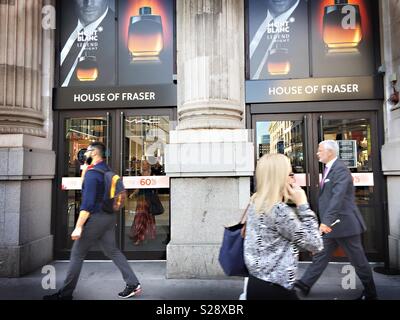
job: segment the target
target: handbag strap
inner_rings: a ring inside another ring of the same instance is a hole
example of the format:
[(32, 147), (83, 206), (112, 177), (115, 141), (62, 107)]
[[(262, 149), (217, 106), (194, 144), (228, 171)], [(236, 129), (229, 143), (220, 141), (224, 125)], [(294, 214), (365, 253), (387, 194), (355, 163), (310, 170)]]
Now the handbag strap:
[(249, 203), (246, 208), (240, 220), (241, 225), (242, 224), (245, 224), (247, 219), (247, 214), (250, 204), (251, 203)]
[(250, 205), (250, 201), (246, 208), (244, 212), (240, 221), (241, 224), (243, 224), (243, 227), (241, 229), (241, 235), (244, 240), (246, 231), (247, 213)]

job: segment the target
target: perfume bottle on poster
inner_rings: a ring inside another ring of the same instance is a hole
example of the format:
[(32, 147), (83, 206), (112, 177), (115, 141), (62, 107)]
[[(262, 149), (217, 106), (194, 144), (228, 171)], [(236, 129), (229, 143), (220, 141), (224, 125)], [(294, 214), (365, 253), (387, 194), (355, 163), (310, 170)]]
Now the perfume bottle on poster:
[(335, 0), (334, 4), (324, 8), (323, 25), (323, 40), (328, 49), (349, 49), (357, 47), (362, 39), (362, 35), (361, 18), (359, 6), (354, 4), (349, 4), (347, 0)]
[(139, 10), (139, 16), (131, 16), (128, 34), (128, 48), (132, 61), (139, 60), (152, 60), (152, 58), (158, 59), (159, 55), (163, 49), (163, 30), (161, 16), (152, 14), (152, 7), (141, 7)]
[(268, 73), (275, 76), (280, 75), (287, 75), (290, 71), (290, 66), (291, 68), (289, 57), (289, 53), (287, 48), (280, 47), (277, 44), (275, 48), (271, 49), (267, 64)]
[(77, 70), (76, 74), (79, 81), (84, 82), (96, 81), (97, 78), (99, 73), (98, 69), (98, 65), (95, 56), (82, 56), (81, 58), (80, 56), (77, 66)]

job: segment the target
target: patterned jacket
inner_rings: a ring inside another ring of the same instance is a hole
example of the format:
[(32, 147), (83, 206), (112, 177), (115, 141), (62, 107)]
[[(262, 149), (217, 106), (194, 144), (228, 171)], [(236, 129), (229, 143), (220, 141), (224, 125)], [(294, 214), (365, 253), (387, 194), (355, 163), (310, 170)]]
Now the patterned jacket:
[(246, 265), (251, 275), (260, 279), (280, 285), (287, 289), (292, 289), (295, 281), (298, 265), (298, 259), (299, 247), (314, 253), (323, 250), (323, 245), (322, 238), (319, 232), (318, 220), (314, 212), (310, 209), (308, 205), (303, 205), (295, 210), (284, 203), (276, 204), (269, 213), (257, 214), (253, 202), (249, 207), (247, 214), (246, 234), (244, 244), (244, 256)]

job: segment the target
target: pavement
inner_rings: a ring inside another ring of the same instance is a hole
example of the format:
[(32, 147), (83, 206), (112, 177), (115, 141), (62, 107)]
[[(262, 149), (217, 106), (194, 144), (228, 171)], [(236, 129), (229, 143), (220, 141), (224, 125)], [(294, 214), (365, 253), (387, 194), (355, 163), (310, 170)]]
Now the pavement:
[[(131, 298), (137, 300), (238, 300), (243, 290), (243, 278), (229, 277), (217, 279), (166, 279), (166, 261), (129, 261), (130, 264), (140, 281), (144, 292), (140, 296)], [(43, 289), (52, 285), (59, 289), (63, 283), (68, 265), (68, 261), (54, 261), (48, 265), (20, 278), (0, 278), (0, 300), (41, 300), (43, 295), (50, 294), (56, 291)], [(117, 295), (125, 286), (119, 271), (111, 261), (85, 261), (77, 287), (74, 293), (74, 300), (119, 300)], [(313, 287), (309, 296), (300, 298), (307, 300), (351, 300), (356, 298), (361, 294), (362, 286), (358, 278), (354, 277), (347, 263), (330, 263), (319, 280)], [(385, 275), (374, 272), (374, 278), (376, 283), (379, 299), (384, 300), (400, 300), (400, 275)], [(303, 273), (307, 266), (308, 262), (300, 262), (298, 276)], [(381, 264), (371, 264), (371, 267), (381, 266)], [(54, 270), (56, 276), (52, 278), (53, 272)]]

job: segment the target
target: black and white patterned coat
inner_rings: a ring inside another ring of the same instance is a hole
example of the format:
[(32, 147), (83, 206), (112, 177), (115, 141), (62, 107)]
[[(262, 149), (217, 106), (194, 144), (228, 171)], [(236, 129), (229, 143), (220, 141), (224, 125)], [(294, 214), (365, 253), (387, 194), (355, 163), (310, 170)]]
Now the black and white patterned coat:
[(244, 256), (246, 265), (251, 275), (260, 279), (280, 285), (287, 289), (292, 289), (295, 281), (298, 265), (298, 259), (299, 247), (314, 253), (323, 250), (323, 245), (322, 238), (319, 231), (319, 227), (317, 218), (314, 212), (306, 205), (301, 206), (295, 210), (284, 203), (278, 203), (267, 213), (257, 214), (255, 210), (254, 204), (250, 204), (247, 214), (246, 234), (244, 244)]

